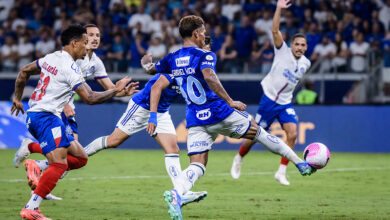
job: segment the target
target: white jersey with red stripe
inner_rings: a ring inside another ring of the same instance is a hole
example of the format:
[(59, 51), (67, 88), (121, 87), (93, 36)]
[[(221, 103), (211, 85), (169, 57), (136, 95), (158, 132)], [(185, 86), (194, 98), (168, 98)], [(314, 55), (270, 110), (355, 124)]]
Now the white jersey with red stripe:
[(288, 104), (292, 102), (293, 92), (298, 83), (309, 68), (311, 64), (310, 60), (309, 60), (303, 55), (298, 59), (295, 58), (291, 50), (284, 41), (282, 45), (279, 49), (274, 48), (275, 54), (271, 70), (270, 71), (261, 82), (262, 87), (265, 95), (272, 100), (281, 105)]
[(59, 117), (63, 110), (65, 104), (69, 102), (73, 94), (73, 91), (77, 89), (78, 86), (85, 82), (79, 67), (69, 53), (63, 50), (48, 54), (44, 57), (37, 60), (36, 64), (41, 70), (40, 79), (29, 101), (29, 108), (28, 112), (51, 112)]

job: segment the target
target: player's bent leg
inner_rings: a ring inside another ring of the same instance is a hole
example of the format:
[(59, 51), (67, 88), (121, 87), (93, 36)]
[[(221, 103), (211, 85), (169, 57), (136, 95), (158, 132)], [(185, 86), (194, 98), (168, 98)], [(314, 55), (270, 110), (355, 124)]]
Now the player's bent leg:
[(69, 170), (78, 169), (85, 166), (86, 165), (88, 160), (88, 156), (84, 150), (82, 146), (79, 142), (75, 140), (76, 141), (72, 141), (71, 144), (68, 148), (67, 161)]
[(249, 152), (251, 148), (256, 142), (255, 142), (251, 140), (245, 139), (242, 143), (238, 152), (233, 159), (233, 163), (231, 169), (231, 175), (233, 179), (238, 179), (240, 176), (241, 168), (243, 160), (243, 157)]
[(91, 156), (102, 150), (109, 148), (115, 148), (129, 138), (129, 135), (117, 128), (115, 128), (115, 129), (111, 135), (107, 136), (103, 136), (96, 139), (89, 144), (85, 147), (85, 152), (89, 155), (87, 156)]
[(246, 132), (243, 138), (252, 139), (262, 144), (267, 147), (270, 151), (285, 157), (287, 158), (295, 164), (302, 175), (309, 175), (316, 170), (313, 168), (295, 154), (295, 152), (286, 144), (282, 140), (277, 137), (272, 135), (267, 132), (261, 127), (257, 125), (254, 121), (252, 121), (250, 129)]

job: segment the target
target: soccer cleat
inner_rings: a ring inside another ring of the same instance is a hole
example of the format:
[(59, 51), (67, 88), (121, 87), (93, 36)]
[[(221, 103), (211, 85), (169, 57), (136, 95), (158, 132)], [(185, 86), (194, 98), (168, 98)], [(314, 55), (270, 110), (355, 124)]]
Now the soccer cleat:
[(60, 197), (58, 197), (50, 193), (47, 195), (46, 194), (45, 200), (51, 200), (55, 201), (64, 200)]
[(27, 220), (51, 220), (51, 219), (46, 217), (41, 213), (39, 209), (35, 210), (34, 210), (23, 208), (20, 213), (21, 218)]
[(240, 175), (242, 161), (242, 157), (238, 154), (236, 155), (235, 155), (231, 169), (231, 175), (233, 179), (239, 179)]
[(206, 191), (196, 192), (188, 191), (187, 193), (181, 196), (181, 201), (182, 205), (181, 205), (182, 207), (190, 203), (197, 202), (201, 201), (202, 200), (206, 197), (207, 197), (207, 193)]
[(27, 159), (24, 164), (28, 181), (28, 183), (31, 189), (34, 190), (37, 186), (41, 175), (41, 171), (35, 160)]
[(167, 203), (168, 207), (168, 212), (172, 220), (181, 220), (183, 219), (181, 209), (181, 198), (177, 191), (173, 189), (174, 190), (169, 191), (165, 191), (163, 197), (164, 195), (164, 201)]
[(274, 178), (282, 185), (289, 186), (290, 184), (286, 177), (286, 175), (278, 172), (276, 172)]
[[(55, 201), (64, 200), (60, 197), (58, 197), (50, 193), (43, 199), (47, 200), (51, 200)], [(34, 194), (34, 191), (31, 191), (31, 195)]]
[(306, 175), (310, 175), (316, 171), (316, 169), (312, 167), (305, 161), (306, 162), (303, 162), (296, 164), (296, 166), (301, 174), (301, 175), (306, 176)]
[(33, 142), (32, 140), (28, 138), (24, 138), (21, 143), (21, 144), (19, 148), (16, 152), (13, 161), (13, 163), (16, 168), (18, 168), (23, 161), (30, 155), (30, 152), (28, 148), (28, 145)]

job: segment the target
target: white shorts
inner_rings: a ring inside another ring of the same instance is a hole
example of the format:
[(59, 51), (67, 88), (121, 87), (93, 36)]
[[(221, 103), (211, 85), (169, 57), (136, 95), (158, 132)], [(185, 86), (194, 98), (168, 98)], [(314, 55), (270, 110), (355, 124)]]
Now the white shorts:
[[(117, 123), (116, 127), (118, 128), (130, 136), (144, 129), (146, 129), (150, 115), (150, 111), (145, 109), (137, 104), (130, 100), (128, 106), (126, 110), (120, 119)], [(157, 113), (157, 122), (156, 133), (165, 133), (172, 134), (176, 135), (176, 131), (168, 111), (164, 113)]]
[(251, 123), (251, 116), (247, 112), (243, 112), (235, 110), (225, 119), (219, 123), (211, 125), (191, 127), (188, 130), (188, 136), (187, 145), (188, 155), (199, 154), (210, 150), (212, 145), (219, 134), (239, 139), (249, 130)]

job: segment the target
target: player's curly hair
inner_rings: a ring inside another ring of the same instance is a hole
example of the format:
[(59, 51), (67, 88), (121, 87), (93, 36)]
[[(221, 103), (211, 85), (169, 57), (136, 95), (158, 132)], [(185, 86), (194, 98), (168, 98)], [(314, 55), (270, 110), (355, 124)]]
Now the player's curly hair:
[(73, 40), (78, 40), (82, 38), (84, 33), (85, 35), (86, 33), (86, 29), (82, 26), (77, 24), (75, 25), (71, 25), (67, 28), (61, 33), (61, 40), (62, 46), (66, 46), (67, 45)]
[(201, 17), (193, 15), (189, 15), (182, 18), (179, 23), (179, 32), (182, 38), (185, 39), (183, 38), (191, 37), (194, 30), (195, 30), (202, 27), (204, 25), (204, 21)]

